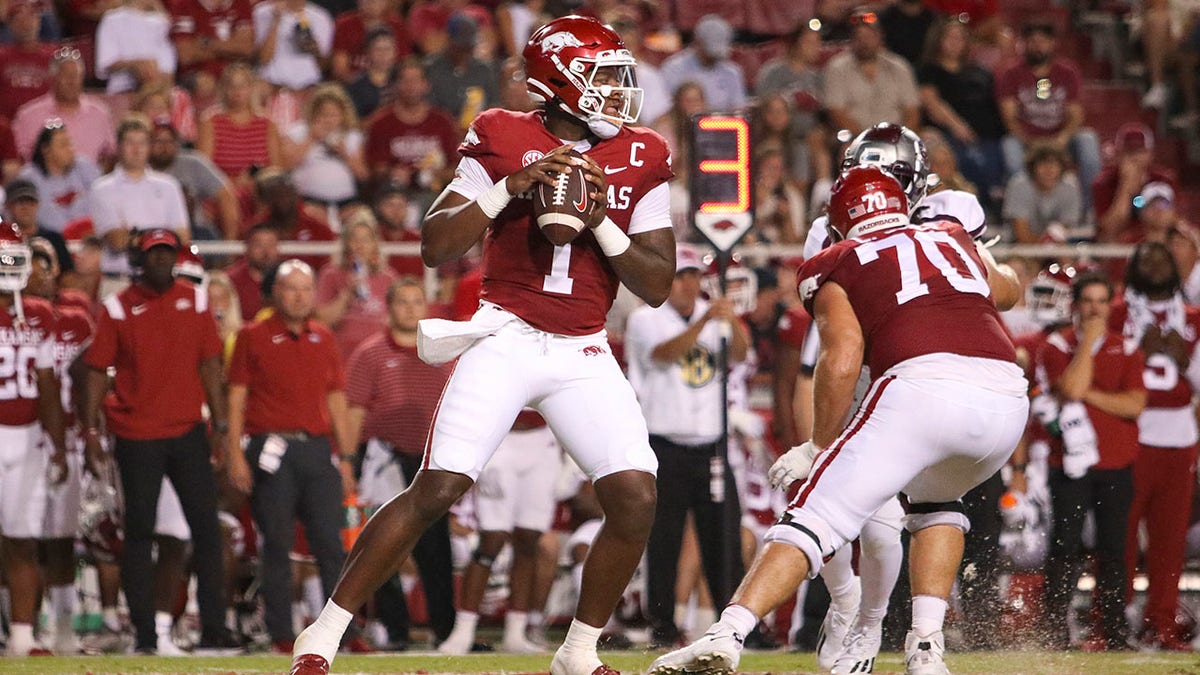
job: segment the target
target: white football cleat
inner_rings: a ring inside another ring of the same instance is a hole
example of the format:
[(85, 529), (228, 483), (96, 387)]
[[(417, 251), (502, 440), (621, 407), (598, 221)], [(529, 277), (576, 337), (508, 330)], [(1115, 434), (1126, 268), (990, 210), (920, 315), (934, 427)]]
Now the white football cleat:
[(844, 648), (844, 642), (855, 619), (855, 614), (849, 614), (840, 612), (831, 605), (823, 621), (818, 635), (817, 648), (817, 660), (818, 668), (822, 671), (830, 671), (836, 663)]
[(855, 625), (844, 639), (842, 652), (831, 669), (832, 675), (841, 675), (869, 673), (873, 672), (873, 666), (881, 647), (881, 622), (872, 626)]
[(461, 631), (452, 631), (451, 634), (441, 643), (437, 647), (438, 652), (445, 655), (464, 655), (470, 653), (474, 642), (474, 636), (473, 632)]
[(647, 675), (680, 675), (685, 674), (729, 675), (736, 672), (745, 637), (737, 633), (731, 628), (718, 622), (711, 627), (703, 636), (690, 645), (661, 656), (652, 663)]
[(910, 630), (906, 635), (905, 648), (905, 655), (906, 675), (951, 675), (944, 661), (944, 637), (942, 632), (938, 631), (927, 636), (919, 636)]

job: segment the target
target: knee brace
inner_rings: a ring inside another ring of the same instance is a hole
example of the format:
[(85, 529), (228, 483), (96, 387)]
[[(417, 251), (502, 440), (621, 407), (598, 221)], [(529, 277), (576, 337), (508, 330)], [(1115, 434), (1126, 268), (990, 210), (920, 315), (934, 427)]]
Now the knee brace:
[[(763, 538), (765, 544), (775, 542), (786, 544), (799, 549), (809, 561), (810, 568), (808, 578), (814, 578), (837, 549), (830, 548), (828, 541), (822, 541), (822, 537), (815, 530), (827, 529), (819, 527), (813, 528), (795, 520), (790, 512), (785, 512), (783, 516), (772, 526), (768, 529)], [(824, 553), (826, 549), (831, 549), (828, 554)]]
[(951, 502), (933, 503), (908, 503), (908, 513), (904, 520), (905, 528), (911, 533), (937, 525), (946, 525), (959, 528), (964, 534), (970, 531), (970, 522), (965, 513), (961, 500)]

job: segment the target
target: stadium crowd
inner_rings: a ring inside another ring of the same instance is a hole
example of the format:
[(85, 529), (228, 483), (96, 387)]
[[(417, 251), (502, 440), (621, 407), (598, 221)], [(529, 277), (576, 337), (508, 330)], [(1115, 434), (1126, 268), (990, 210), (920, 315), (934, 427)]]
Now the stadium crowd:
[[(422, 216), (453, 177), (471, 121), (490, 107), (531, 112), (520, 54), (531, 33), (548, 19), (576, 12), (611, 24), (635, 56), (644, 99), (639, 123), (663, 135), (672, 153), (671, 222), (679, 247), (672, 295), (655, 311), (624, 291), (609, 314), (608, 338), (641, 398), (660, 465), (658, 519), (647, 560), (603, 634), (602, 645), (673, 647), (710, 624), (788, 498), (767, 482), (776, 455), (809, 439), (812, 429), (812, 323), (796, 294), (796, 254), (737, 255), (724, 293), (691, 219), (689, 120), (701, 111), (740, 112), (751, 121), (754, 225), (745, 242), (795, 252), (824, 208), (848, 140), (882, 121), (918, 130), (926, 151), (908, 171), (938, 176), (928, 189), (974, 193), (989, 235), (1011, 244), (1135, 244), (1129, 259), (1031, 254), (1007, 258), (1025, 285), (1022, 301), (1002, 315), (1030, 381), (1034, 415), (1011, 463), (964, 499), (973, 524), (951, 625), (960, 644), (981, 648), (1033, 644), (1054, 648), (1194, 650), (1196, 604), (1178, 593), (1186, 564), (1200, 560), (1200, 505), (1195, 498), (1200, 380), (1200, 231), (1188, 221), (1196, 187), (1180, 181), (1171, 151), (1199, 133), (1195, 79), (1200, 29), (1186, 2), (1014, 4), (985, 0), (650, 2), (635, 0), (178, 0), (0, 0), (0, 240), (29, 246), (24, 275), (0, 257), (0, 404), (29, 403), (0, 410), (0, 523), (7, 655), (129, 650), (169, 655), (259, 648), (290, 654), (298, 631), (320, 613), (363, 520), (413, 481), (449, 368), (417, 359), (417, 321), (469, 318), (479, 304), (479, 250), (428, 273), (417, 255), (382, 255), (383, 242), (420, 242)], [(422, 537), (404, 570), (380, 589), (347, 634), (346, 650), (403, 649), (421, 641), (409, 628), (428, 625), (432, 645), (448, 655), (493, 648), (478, 638), (479, 624), (498, 619), (504, 631), (494, 648), (526, 654), (546, 651), (545, 630), (572, 613), (587, 552), (601, 524), (596, 495), (536, 412), (522, 414), (473, 491)], [(1088, 79), (1111, 64), (1083, 52), (1068, 30), (1096, 17), (1141, 30), (1120, 49), (1143, 52), (1150, 87), (1131, 110), (1108, 110), (1086, 99)], [(830, 599), (817, 579), (747, 638), (747, 647), (814, 649)], [(197, 256), (190, 241), (240, 240), (244, 254)], [(280, 254), (283, 242), (328, 242), (331, 253)], [(887, 618), (884, 643), (900, 645), (907, 620)], [(57, 333), (18, 334), (53, 310)], [(1077, 584), (1085, 571), (1095, 580), (1095, 610)], [(718, 372), (722, 335), (731, 344), (726, 373)], [(728, 460), (712, 459), (713, 447), (728, 437)]]

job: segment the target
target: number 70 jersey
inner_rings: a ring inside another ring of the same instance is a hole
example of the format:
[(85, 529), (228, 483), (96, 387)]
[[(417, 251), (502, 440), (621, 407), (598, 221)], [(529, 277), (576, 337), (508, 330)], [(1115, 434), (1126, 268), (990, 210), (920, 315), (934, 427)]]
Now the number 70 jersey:
[[(532, 219), (532, 199), (518, 194), (488, 228), (484, 241), (481, 297), (503, 307), (539, 330), (562, 335), (588, 335), (601, 331), (618, 286), (617, 276), (589, 230), (585, 230), (570, 245), (556, 247), (543, 235)], [(671, 224), (668, 218), (641, 228), (634, 212), (645, 195), (671, 178), (669, 151), (661, 136), (645, 128), (624, 127), (614, 138), (600, 141), (583, 152), (601, 166), (607, 182), (607, 217), (630, 235)], [(485, 168), (491, 181), (496, 182), (534, 162), (564, 143), (545, 128), (541, 112), (523, 113), (494, 109), (483, 112), (474, 120), (459, 153), (476, 160)]]
[(876, 378), (900, 362), (926, 354), (945, 353), (1015, 362), (1015, 350), (1004, 329), (989, 290), (986, 267), (962, 225), (948, 221), (885, 229), (862, 237), (840, 241), (803, 263), (798, 273), (799, 294), (807, 310), (813, 315), (813, 300), (821, 285), (833, 281), (845, 290), (862, 329), (865, 343), (864, 359)]

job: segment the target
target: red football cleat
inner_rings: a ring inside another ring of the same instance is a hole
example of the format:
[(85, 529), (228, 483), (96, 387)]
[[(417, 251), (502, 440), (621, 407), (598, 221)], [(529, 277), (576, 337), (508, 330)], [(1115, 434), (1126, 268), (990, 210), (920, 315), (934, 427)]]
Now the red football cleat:
[(621, 673), (605, 664), (602, 664), (593, 671), (592, 675), (621, 675)]
[(294, 658), (289, 675), (328, 675), (330, 666), (328, 662), (321, 656), (313, 654), (303, 654)]
[(343, 649), (352, 652), (350, 653), (363, 654), (374, 653), (376, 650), (360, 635), (349, 640), (343, 645)]

